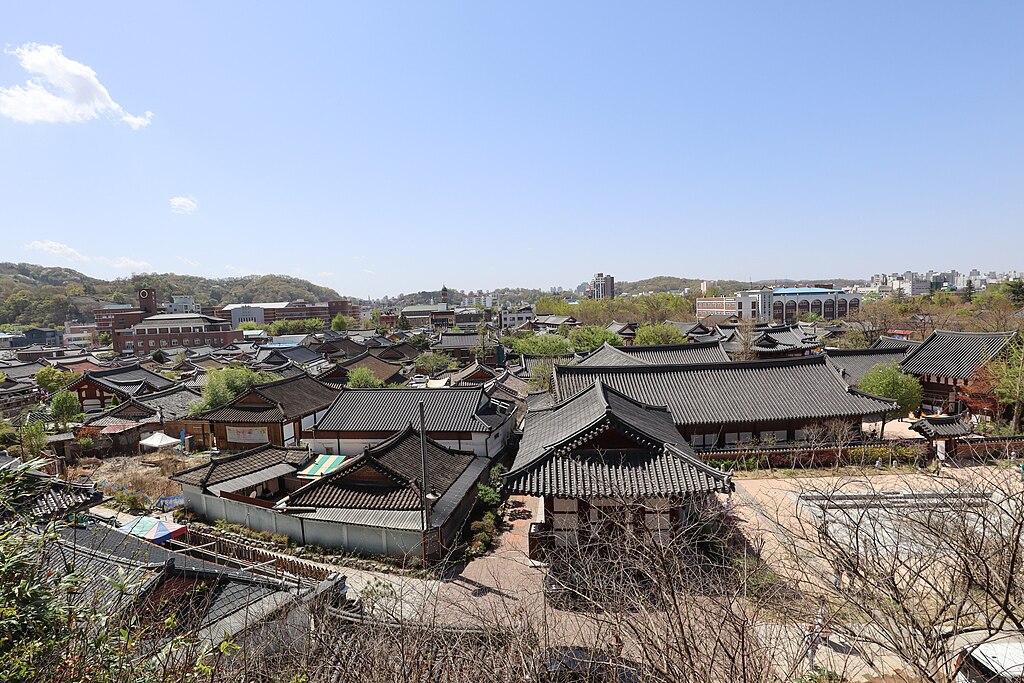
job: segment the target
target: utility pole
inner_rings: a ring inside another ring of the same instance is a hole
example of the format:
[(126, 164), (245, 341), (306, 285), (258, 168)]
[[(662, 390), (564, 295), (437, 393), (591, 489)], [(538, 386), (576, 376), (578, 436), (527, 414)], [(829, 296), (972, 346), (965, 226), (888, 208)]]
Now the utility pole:
[(424, 400), (419, 400), (419, 421), (421, 464), (421, 491), (422, 525), (421, 547), (423, 564), (426, 565), (427, 555), (427, 535), (429, 528), (431, 514), (430, 509), (430, 504), (428, 476), (427, 450), (425, 422), (425, 407)]

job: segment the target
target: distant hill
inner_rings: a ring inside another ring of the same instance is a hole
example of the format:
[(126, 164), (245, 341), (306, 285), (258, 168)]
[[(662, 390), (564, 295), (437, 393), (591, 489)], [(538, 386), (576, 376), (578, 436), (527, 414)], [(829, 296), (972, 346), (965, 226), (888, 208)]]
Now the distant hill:
[(189, 275), (145, 273), (108, 281), (90, 277), (72, 269), (17, 263), (0, 263), (0, 324), (32, 325), (37, 324), (59, 325), (70, 319), (91, 321), (93, 309), (108, 303), (133, 304), (137, 302), (137, 290), (144, 287), (155, 287), (160, 302), (169, 301), (172, 295), (193, 295), (201, 305), (304, 299), (313, 303), (342, 298), (334, 289), (313, 284), (307, 280), (283, 275), (254, 275), (215, 279)]
[(648, 292), (679, 292), (687, 288), (699, 293), (701, 282), (705, 280), (718, 292), (729, 293), (744, 289), (766, 285), (774, 287), (795, 286), (808, 286), (816, 284), (830, 284), (838, 288), (864, 283), (864, 281), (838, 278), (816, 278), (795, 280), (791, 279), (775, 279), (752, 281), (743, 281), (683, 278), (672, 276), (658, 276), (632, 282), (615, 281), (616, 293), (638, 294)]

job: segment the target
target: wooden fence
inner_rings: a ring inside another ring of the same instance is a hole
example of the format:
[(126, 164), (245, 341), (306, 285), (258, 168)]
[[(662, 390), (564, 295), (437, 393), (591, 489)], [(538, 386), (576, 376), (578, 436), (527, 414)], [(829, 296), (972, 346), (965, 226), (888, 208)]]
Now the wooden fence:
[[(257, 565), (266, 568), (272, 568), (296, 577), (313, 580), (318, 582), (343, 572), (334, 572), (329, 569), (304, 559), (290, 556), (205, 532), (189, 527), (181, 551), (199, 559), (208, 559), (213, 562), (224, 562), (225, 558), (242, 567)], [(276, 573), (272, 569), (266, 573)]]

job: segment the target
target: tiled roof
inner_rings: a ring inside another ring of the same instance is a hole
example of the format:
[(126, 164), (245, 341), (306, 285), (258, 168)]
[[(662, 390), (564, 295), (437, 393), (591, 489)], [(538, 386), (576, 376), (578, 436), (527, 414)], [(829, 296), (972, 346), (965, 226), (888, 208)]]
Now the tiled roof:
[(828, 349), (827, 354), (834, 364), (843, 371), (845, 380), (852, 385), (858, 385), (865, 374), (876, 366), (889, 363), (898, 362), (905, 356), (905, 351), (897, 347), (889, 347), (891, 348), (846, 350), (842, 349)]
[[(27, 470), (24, 475), (39, 481), (39, 488), (36, 493), (14, 503), (17, 511), (38, 520), (49, 520), (63, 517), (72, 512), (88, 508), (101, 502), (103, 497), (94, 484), (74, 483), (57, 479), (37, 470)], [(21, 467), (21, 463), (18, 459), (0, 454), (0, 469)], [(4, 514), (0, 513), (0, 519)]]
[[(548, 411), (527, 416), (522, 444), (510, 471), (504, 477), (506, 486), (513, 492), (528, 495), (576, 498), (605, 497), (659, 497), (728, 490), (730, 476), (703, 463), (677, 431), (671, 415), (665, 407), (644, 405), (598, 382), (582, 393)], [(605, 451), (581, 448), (608, 429), (623, 434), (635, 443), (634, 447)]]
[(350, 371), (359, 368), (367, 368), (380, 380), (387, 384), (401, 381), (403, 366), (399, 364), (393, 363), (377, 358), (366, 351), (360, 355), (341, 362), (338, 364)]
[(304, 346), (288, 346), (290, 347), (268, 348), (261, 348), (256, 354), (254, 361), (258, 363), (263, 363), (282, 364), (291, 361), (302, 365), (319, 362), (323, 360), (322, 355)]
[[(236, 398), (224, 407), (201, 414), (202, 419), (224, 422), (280, 422), (293, 420), (312, 414), (329, 406), (339, 392), (304, 374), (256, 386)], [(261, 404), (245, 404), (253, 394), (265, 401)]]
[(505, 369), (495, 380), (496, 383), (501, 385), (508, 391), (524, 399), (533, 389), (528, 381)]
[[(820, 342), (814, 335), (806, 334), (798, 325), (778, 326), (756, 325), (751, 342), (751, 350), (760, 355), (768, 355), (788, 353), (796, 351), (809, 351), (818, 349), (822, 346)], [(723, 346), (727, 353), (734, 354), (744, 351), (744, 332), (739, 326), (723, 326), (718, 330), (724, 335)]]
[(973, 433), (973, 425), (958, 415), (952, 416), (927, 416), (914, 422), (909, 426), (912, 430), (927, 438), (958, 436), (967, 435)]
[(158, 412), (162, 409), (165, 422), (185, 417), (189, 414), (192, 405), (201, 400), (201, 393), (183, 385), (179, 385), (169, 389), (134, 398), (133, 400)]
[(529, 412), (536, 412), (553, 408), (555, 404), (554, 396), (550, 392), (544, 391), (533, 391), (528, 394), (526, 398), (527, 405)]
[(899, 348), (908, 352), (920, 346), (921, 342), (896, 338), (883, 335), (878, 338), (871, 346), (872, 349), (876, 349)]
[[(450, 376), (449, 381), (450, 386), (472, 386), (481, 385), (493, 379), (497, 376), (497, 372), (493, 369), (481, 364), (477, 361), (464, 368), (455, 372)], [(484, 377), (472, 377), (475, 375), (484, 375)]]
[[(421, 506), (421, 487), (422, 471), (420, 434), (410, 426), (389, 439), (365, 450), (363, 454), (348, 461), (330, 475), (306, 485), (289, 496), (286, 503), (287, 507), (346, 508), (402, 510), (419, 510)], [(448, 449), (427, 438), (428, 483), (431, 489), (443, 496), (475, 459), (473, 453)]]
[(419, 402), (424, 401), (427, 432), (476, 432), (491, 431), (491, 427), (482, 418), (482, 414), (495, 412), (481, 388), (460, 388), (424, 389), (386, 388), (382, 389), (345, 389), (338, 396), (326, 414), (314, 427), (318, 431), (346, 431), (395, 432), (402, 431), (411, 424), (419, 425)]
[(11, 379), (6, 378), (0, 382), (0, 393), (9, 395), (34, 393), (38, 390), (32, 383), (15, 381)]
[(157, 391), (171, 387), (174, 382), (158, 374), (145, 369), (138, 364), (121, 367), (99, 370), (89, 370), (68, 386), (73, 387), (87, 381), (91, 381), (116, 394), (127, 396), (148, 391)]
[(268, 444), (235, 454), (212, 457), (210, 462), (175, 473), (169, 479), (185, 484), (207, 488), (246, 476), (260, 473), (281, 465), (288, 466), (292, 473), (296, 471), (312, 457), (309, 451), (306, 447), (282, 447)]
[[(439, 340), (431, 345), (431, 348), (441, 349), (456, 348), (472, 348), (481, 344), (481, 335), (477, 332), (446, 332), (441, 334)], [(491, 343), (486, 332), (483, 338), (489, 343)]]
[(587, 389), (599, 380), (637, 400), (656, 405), (668, 405), (678, 425), (696, 425), (730, 423), (749, 423), (820, 419), (836, 417), (874, 415), (893, 409), (891, 403), (854, 391), (823, 355), (805, 357), (775, 360), (701, 364), (619, 367), (556, 367), (554, 384), (557, 398), (565, 399)]
[[(215, 642), (269, 616), (270, 611), (293, 598), (297, 589), (284, 586), (280, 582), (182, 555), (106, 526), (64, 528), (58, 542), (47, 545), (46, 568), (52, 572), (74, 572), (79, 578), (73, 596), (79, 603), (99, 607), (109, 615), (132, 609), (135, 616), (162, 626), (165, 620), (173, 616), (181, 629), (210, 629), (207, 633)], [(230, 617), (244, 613), (244, 617), (235, 622)], [(206, 590), (194, 590), (199, 580)], [(110, 579), (118, 575), (125, 579), (115, 582)], [(175, 586), (180, 584), (185, 590), (174, 591)]]
[(729, 358), (718, 341), (671, 345), (641, 346), (629, 346), (615, 347), (606, 343), (578, 362), (580, 366), (619, 366), (727, 362)]
[(34, 361), (36, 362), (19, 363), (4, 365), (0, 365), (0, 373), (13, 380), (17, 380), (30, 379), (41, 370), (48, 366), (40, 361)]
[(575, 325), (578, 321), (571, 316), (565, 316), (550, 314), (536, 316), (533, 320), (528, 322), (540, 325), (555, 326), (559, 326), (566, 324)]
[(537, 372), (549, 372), (553, 364), (562, 365), (571, 365), (581, 361), (581, 356), (575, 354), (553, 357), (530, 355), (520, 355), (520, 366), (524, 368), (527, 377), (535, 377)]
[(400, 362), (412, 360), (416, 358), (420, 352), (410, 344), (403, 342), (389, 346), (373, 347), (369, 349), (370, 354), (385, 360), (392, 360)]
[(972, 333), (936, 330), (917, 348), (904, 358), (901, 364), (905, 372), (917, 375), (932, 375), (965, 380), (970, 378), (974, 372), (994, 358), (1016, 333), (1012, 332), (982, 333)]

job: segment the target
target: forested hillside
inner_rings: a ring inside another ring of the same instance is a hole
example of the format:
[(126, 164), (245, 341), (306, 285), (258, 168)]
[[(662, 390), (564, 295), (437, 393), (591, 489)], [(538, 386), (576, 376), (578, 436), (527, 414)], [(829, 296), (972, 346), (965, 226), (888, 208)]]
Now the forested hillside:
[(168, 301), (172, 295), (194, 295), (201, 305), (262, 301), (280, 301), (300, 299), (315, 302), (342, 298), (335, 290), (314, 284), (306, 280), (282, 275), (254, 275), (215, 279), (189, 275), (145, 273), (108, 281), (92, 278), (72, 269), (18, 263), (0, 263), (0, 325), (59, 325), (68, 319), (91, 320), (94, 309), (107, 303), (135, 303), (138, 289), (144, 287), (156, 287), (160, 302)]

